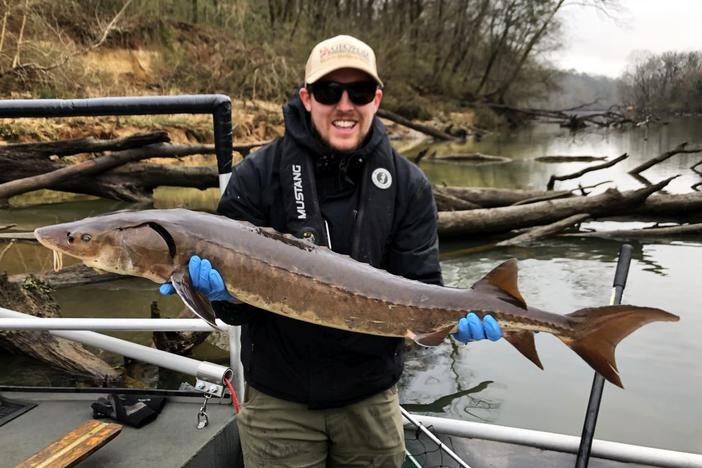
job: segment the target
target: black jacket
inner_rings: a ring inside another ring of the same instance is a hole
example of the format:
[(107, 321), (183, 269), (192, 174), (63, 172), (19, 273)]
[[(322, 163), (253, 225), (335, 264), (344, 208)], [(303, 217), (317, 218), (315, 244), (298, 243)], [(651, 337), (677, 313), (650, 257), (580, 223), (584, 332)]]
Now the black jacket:
[[(436, 210), (429, 181), (420, 170), (392, 149), (382, 123), (375, 117), (369, 136), (360, 149), (352, 152), (334, 152), (318, 139), (311, 127), (309, 116), (296, 93), (284, 109), (286, 132), (284, 137), (250, 155), (234, 168), (231, 179), (218, 207), (220, 214), (310, 239), (333, 250), (398, 275), (430, 283), (441, 284), (436, 223)], [(399, 379), (403, 367), (402, 339), (382, 337), (348, 332), (307, 323), (259, 310), (247, 305), (215, 302), (215, 311), (227, 323), (242, 324), (242, 361), (247, 382), (259, 390), (276, 397), (307, 404), (311, 408), (337, 407), (358, 401), (390, 387)]]

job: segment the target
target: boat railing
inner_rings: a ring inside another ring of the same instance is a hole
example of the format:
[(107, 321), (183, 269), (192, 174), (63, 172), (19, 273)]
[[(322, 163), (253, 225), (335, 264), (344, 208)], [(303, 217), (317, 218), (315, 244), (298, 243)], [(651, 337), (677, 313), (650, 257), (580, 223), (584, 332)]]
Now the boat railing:
[(0, 330), (24, 330), (47, 331), (55, 336), (78, 342), (148, 363), (196, 377), (196, 389), (212, 396), (222, 396), (224, 389), (224, 379), (229, 380), (238, 394), (243, 388), (243, 376), (239, 358), (239, 350), (238, 327), (232, 327), (217, 319), (218, 330), (227, 335), (229, 341), (230, 359), (230, 367), (178, 355), (96, 332), (103, 331), (213, 331), (213, 328), (202, 319), (149, 319), (127, 318), (41, 318), (0, 307)]
[[(230, 367), (177, 355), (95, 332), (105, 331), (213, 331), (212, 327), (200, 319), (76, 318), (40, 318), (0, 307), (0, 330), (23, 330), (46, 331), (56, 336), (99, 348), (196, 377), (196, 389), (204, 394), (222, 396), (222, 382), (225, 377), (231, 380), (238, 393), (243, 387), (243, 383), (236, 332), (239, 327), (234, 327), (217, 320), (218, 330), (229, 335)], [(479, 439), (538, 448), (565, 453), (578, 453), (581, 437), (541, 431), (406, 413), (405, 417), (408, 426), (417, 427), (418, 423), (439, 435)], [(702, 468), (702, 455), (595, 439), (592, 446), (591, 456), (628, 463), (637, 463), (650, 466)]]

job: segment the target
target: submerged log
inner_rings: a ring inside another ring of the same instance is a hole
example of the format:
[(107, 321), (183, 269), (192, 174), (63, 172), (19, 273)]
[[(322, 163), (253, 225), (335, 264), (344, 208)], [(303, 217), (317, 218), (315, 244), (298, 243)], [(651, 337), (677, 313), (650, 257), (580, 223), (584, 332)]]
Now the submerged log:
[(512, 161), (512, 159), (506, 156), (488, 155), (480, 153), (451, 154), (438, 156), (434, 153), (434, 156), (429, 159), (434, 162), (460, 162), (483, 163), (503, 163)]
[(656, 157), (650, 159), (629, 171), (630, 174), (635, 175), (640, 175), (640, 173), (657, 164), (664, 161), (677, 154), (685, 154), (698, 153), (702, 152), (702, 147), (687, 148), (687, 142), (684, 142), (673, 149), (665, 152)]
[[(0, 347), (12, 353), (26, 355), (75, 375), (88, 378), (98, 384), (112, 384), (118, 381), (119, 373), (106, 362), (88, 350), (82, 345), (65, 339), (56, 337), (45, 331), (38, 332), (32, 331), (0, 331)], [(59, 308), (52, 296), (51, 289), (44, 283), (32, 277), (27, 278), (21, 283), (11, 283), (5, 275), (0, 275), (0, 306), (10, 309), (40, 317), (59, 317)]]
[(588, 167), (570, 174), (562, 175), (561, 176), (551, 175), (547, 184), (547, 189), (551, 191), (554, 187), (556, 181), (560, 181), (574, 179), (580, 177), (585, 174), (591, 172), (611, 167), (622, 161), (627, 158), (629, 154), (625, 153), (612, 160), (605, 163)]
[(601, 194), (593, 196), (584, 196), (538, 202), (532, 204), (465, 211), (445, 212), (439, 213), (439, 234), (448, 236), (506, 232), (515, 229), (551, 223), (579, 213), (588, 213), (594, 217), (615, 215), (629, 212), (643, 203), (649, 196), (669, 183), (673, 179), (668, 179), (652, 186), (633, 191), (621, 192), (615, 189), (610, 189)]
[(546, 163), (555, 163), (578, 162), (592, 162), (605, 160), (608, 158), (605, 156), (597, 156), (575, 155), (553, 155), (551, 156), (543, 156), (534, 158), (535, 161)]
[(687, 235), (698, 234), (702, 233), (702, 223), (696, 223), (694, 224), (688, 224), (662, 227), (656, 226), (637, 229), (627, 229), (604, 231), (597, 231), (566, 233), (558, 234), (564, 237), (587, 237), (610, 238), (660, 238)]

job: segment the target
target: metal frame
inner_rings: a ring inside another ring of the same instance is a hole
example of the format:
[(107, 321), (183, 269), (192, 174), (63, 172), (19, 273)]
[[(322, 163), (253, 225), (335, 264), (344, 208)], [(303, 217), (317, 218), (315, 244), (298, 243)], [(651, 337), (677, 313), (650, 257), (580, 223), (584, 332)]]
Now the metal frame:
[[(0, 329), (18, 329), (15, 325), (19, 325), (22, 330), (46, 330), (52, 335), (96, 347), (132, 358), (193, 376), (198, 380), (196, 388), (204, 392), (222, 396), (224, 378), (231, 379), (233, 372), (231, 368), (212, 363), (173, 354), (124, 340), (89, 331), (74, 331), (95, 328), (106, 330), (130, 330), (135, 331), (154, 330), (172, 331), (177, 329), (166, 323), (176, 319), (154, 319), (138, 320), (142, 324), (130, 323), (117, 324), (129, 319), (79, 319), (41, 318), (4, 308), (0, 308)], [(212, 330), (202, 319), (192, 319), (200, 322)], [(201, 325), (189, 326), (190, 329), (201, 329)], [(76, 319), (83, 323), (80, 327), (75, 323)], [(97, 327), (91, 327), (90, 322), (96, 323)], [(100, 328), (99, 321), (106, 321)], [(144, 322), (155, 322), (150, 325)]]
[[(475, 422), (455, 420), (445, 418), (420, 415), (413, 415), (416, 420), (440, 434), (465, 438), (473, 438), (526, 446), (547, 450), (577, 454), (579, 449), (581, 437), (568, 435)], [(595, 439), (592, 444), (591, 455), (595, 457), (629, 463), (676, 468), (702, 468), (702, 455), (698, 454), (661, 449)]]
[[(216, 94), (210, 95), (144, 96), (91, 98), (83, 99), (30, 99), (0, 100), (0, 118), (88, 117), (130, 115), (208, 114), (212, 115), (213, 121), (214, 143), (217, 160), (220, 189), (223, 192), (232, 170), (232, 111), (231, 100), (227, 95)], [(230, 366), (235, 370), (234, 387), (237, 392), (243, 390), (243, 373), (238, 358), (240, 346), (240, 328), (227, 327), (230, 343)], [(82, 332), (66, 332), (65, 335)], [(88, 334), (82, 337), (88, 340)]]

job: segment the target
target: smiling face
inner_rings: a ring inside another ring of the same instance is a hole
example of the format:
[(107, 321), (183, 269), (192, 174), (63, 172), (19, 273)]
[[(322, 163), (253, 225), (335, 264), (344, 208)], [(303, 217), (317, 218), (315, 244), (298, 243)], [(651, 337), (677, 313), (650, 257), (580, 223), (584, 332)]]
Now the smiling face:
[[(335, 104), (327, 105), (319, 103), (304, 86), (299, 92), (302, 102), (306, 109), (311, 115), (312, 124), (323, 141), (333, 149), (340, 151), (350, 151), (359, 148), (368, 134), (375, 114), (379, 107), (382, 99), (382, 90), (376, 89), (375, 97), (370, 103), (363, 105), (356, 105), (349, 99), (348, 91), (344, 91), (340, 100)], [(368, 74), (356, 69), (345, 68), (337, 70), (326, 75), (320, 80), (342, 83), (352, 83), (373, 80)]]

